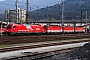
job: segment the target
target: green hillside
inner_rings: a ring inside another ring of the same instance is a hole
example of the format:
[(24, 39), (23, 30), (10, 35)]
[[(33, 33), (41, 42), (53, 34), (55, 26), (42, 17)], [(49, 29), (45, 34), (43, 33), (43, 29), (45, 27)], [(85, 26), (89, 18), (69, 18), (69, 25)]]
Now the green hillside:
[[(81, 19), (81, 10), (82, 12), (82, 19), (85, 19), (85, 11), (88, 11), (88, 17), (89, 19), (90, 10), (89, 12), (90, 8), (90, 0), (66, 0), (64, 6), (64, 19), (68, 20), (77, 19)], [(32, 11), (28, 14), (30, 14), (30, 19), (39, 20), (46, 19), (50, 18), (59, 20), (60, 19), (62, 18), (62, 2), (61, 4), (57, 4), (53, 6), (48, 6), (44, 8), (39, 9), (34, 11)]]

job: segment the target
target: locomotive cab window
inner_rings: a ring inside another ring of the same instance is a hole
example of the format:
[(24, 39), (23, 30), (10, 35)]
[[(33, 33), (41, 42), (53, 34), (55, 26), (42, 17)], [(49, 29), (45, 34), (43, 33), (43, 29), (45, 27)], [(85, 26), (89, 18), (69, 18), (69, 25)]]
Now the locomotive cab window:
[(13, 28), (16, 28), (16, 26), (13, 26)]
[(44, 28), (47, 29), (49, 27), (45, 25)]
[(9, 25), (5, 28), (8, 29), (12, 28), (11, 27), (11, 25)]

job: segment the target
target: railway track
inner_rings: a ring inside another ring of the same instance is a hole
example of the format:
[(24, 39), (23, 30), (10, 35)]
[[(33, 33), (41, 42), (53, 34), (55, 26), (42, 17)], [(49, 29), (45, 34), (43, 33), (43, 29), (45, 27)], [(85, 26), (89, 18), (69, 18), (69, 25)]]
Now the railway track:
[[(41, 59), (52, 57), (53, 59), (55, 55), (58, 55), (62, 53), (60, 52), (64, 50), (56, 50), (58, 51), (53, 51), (42, 53), (36, 53), (30, 54), (29, 52), (24, 54), (27, 54), (27, 56), (24, 56), (15, 58), (7, 59), (8, 60), (43, 60)], [(70, 48), (72, 49), (63, 49), (66, 50), (71, 50), (75, 48)], [(77, 48), (78, 48), (78, 47), (77, 46)]]
[(37, 35), (23, 36), (4, 36), (0, 37), (0, 44), (3, 44), (1, 45), (6, 44), (16, 44), (29, 43), (37, 42), (50, 41), (59, 40), (63, 40), (76, 39), (89, 38), (90, 36), (90, 34), (63, 34), (65, 35), (59, 34), (61, 35)]
[(70, 44), (83, 42), (89, 42), (90, 40), (75, 40), (71, 41), (67, 42), (69, 41), (63, 41), (56, 43), (58, 42), (51, 43), (49, 44), (45, 43), (47, 44), (34, 45), (28, 46), (30, 45), (26, 46), (19, 46), (13, 47), (1, 48), (0, 50), (0, 54), (2, 52), (6, 52), (18, 50), (28, 49), (37, 48), (50, 46), (62, 45), (66, 44)]
[[(54, 48), (51, 47), (55, 47), (55, 48), (57, 47), (60, 48), (60, 46), (63, 46), (64, 47), (63, 49), (59, 49), (59, 50), (67, 50), (67, 49), (72, 49), (72, 48), (80, 47), (80, 46), (76, 46), (76, 47), (75, 46), (71, 48), (70, 46), (69, 48), (65, 47), (64, 46), (69, 45), (69, 44), (72, 44), (71, 46), (73, 46), (73, 44), (76, 44), (76, 45), (80, 43), (86, 43), (86, 42), (89, 42), (90, 40), (87, 39), (85, 40), (84, 38), (83, 40), (63, 41), (62, 42), (58, 42), (58, 43), (54, 42), (52, 43), (39, 44), (37, 45), (35, 44), (35, 45), (31, 45), (31, 46), (17, 46), (17, 47), (8, 47), (8, 48), (3, 48), (3, 49), (0, 49), (0, 55), (2, 55), (2, 57), (0, 57), (0, 58), (3, 58), (4, 57), (5, 58), (5, 57), (7, 58), (10, 57), (11, 58), (11, 57), (15, 57), (15, 56), (12, 56), (12, 54), (11, 54), (11, 56), (8, 55), (8, 52), (10, 54), (10, 53), (13, 53), (16, 52), (17, 53), (17, 51), (20, 51), (18, 52), (19, 53), (21, 54), (21, 56), (26, 56), (26, 53), (30, 53), (31, 55), (35, 55), (35, 54), (42, 54), (43, 52), (40, 51), (38, 50), (35, 52), (34, 49), (38, 49), (41, 48), (45, 53), (48, 51), (44, 51), (44, 50), (47, 50), (48, 48), (54, 49)], [(34, 51), (33, 54), (31, 54), (32, 52), (28, 52), (28, 51)], [(55, 49), (55, 52), (57, 49)], [(54, 51), (54, 50), (51, 50), (51, 51)], [(22, 54), (22, 51), (24, 54)], [(31, 50), (29, 50), (30, 48)], [(26, 50), (26, 52), (24, 50)], [(37, 51), (39, 51), (39, 53)], [(50, 52), (49, 50), (48, 52)], [(18, 55), (16, 56), (17, 57)], [(82, 45), (82, 44), (81, 44)], [(46, 49), (45, 49), (46, 48)], [(49, 49), (50, 50), (50, 49)], [(28, 51), (27, 51), (28, 50)], [(7, 55), (6, 55), (7, 54)], [(8, 56), (7, 55), (8, 55)]]
[[(18, 60), (19, 59), (20, 60), (24, 59), (25, 60), (28, 58), (29, 60), (40, 60), (41, 59), (41, 60), (48, 57), (51, 57), (60, 54), (60, 52), (65, 50), (70, 50), (75, 48), (78, 48), (86, 43), (88, 43), (88, 42), (84, 42), (84, 43), (76, 43), (76, 44), (70, 44), (68, 45), (67, 43), (66, 45), (61, 45), (61, 47), (60, 46), (53, 46), (53, 47), (35, 48), (35, 49), (31, 49), (33, 52), (26, 52), (29, 51), (28, 49), (27, 51), (21, 51), (20, 52), (18, 51), (18, 52), (13, 52), (14, 55), (16, 53), (17, 55), (16, 56), (7, 57), (8, 58), (5, 57), (1, 59), (6, 59), (6, 60)], [(54, 49), (56, 47), (59, 48), (59, 50), (56, 49), (55, 50), (51, 50), (53, 48)], [(39, 50), (36, 53), (35, 50)], [(7, 53), (7, 54), (10, 54), (10, 53)], [(20, 53), (22, 56), (20, 56)], [(78, 45), (78, 47), (76, 47)], [(65, 47), (63, 48), (63, 47)], [(43, 49), (45, 49), (43, 50)], [(67, 45), (67, 46), (66, 45)], [(71, 47), (70, 47), (71, 46)], [(49, 50), (48, 50), (49, 49)], [(34, 51), (33, 50), (34, 50)], [(2, 55), (2, 54), (1, 54)], [(19, 55), (18, 54), (19, 54)]]

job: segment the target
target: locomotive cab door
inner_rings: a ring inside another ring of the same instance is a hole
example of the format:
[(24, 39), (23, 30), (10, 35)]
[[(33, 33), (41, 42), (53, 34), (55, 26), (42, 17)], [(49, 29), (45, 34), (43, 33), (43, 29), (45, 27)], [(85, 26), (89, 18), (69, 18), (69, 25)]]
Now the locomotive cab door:
[(13, 26), (12, 28), (12, 32), (15, 33), (17, 32), (16, 26)]

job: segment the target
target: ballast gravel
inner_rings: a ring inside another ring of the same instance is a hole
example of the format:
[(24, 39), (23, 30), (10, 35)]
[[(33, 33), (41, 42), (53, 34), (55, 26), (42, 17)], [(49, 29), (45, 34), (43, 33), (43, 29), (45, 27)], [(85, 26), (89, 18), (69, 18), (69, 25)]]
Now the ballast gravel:
[[(81, 47), (67, 52), (62, 53), (58, 55), (53, 56), (53, 58), (49, 60), (90, 60), (90, 43), (87, 43), (85, 44)], [(49, 59), (44, 59), (47, 60)]]

